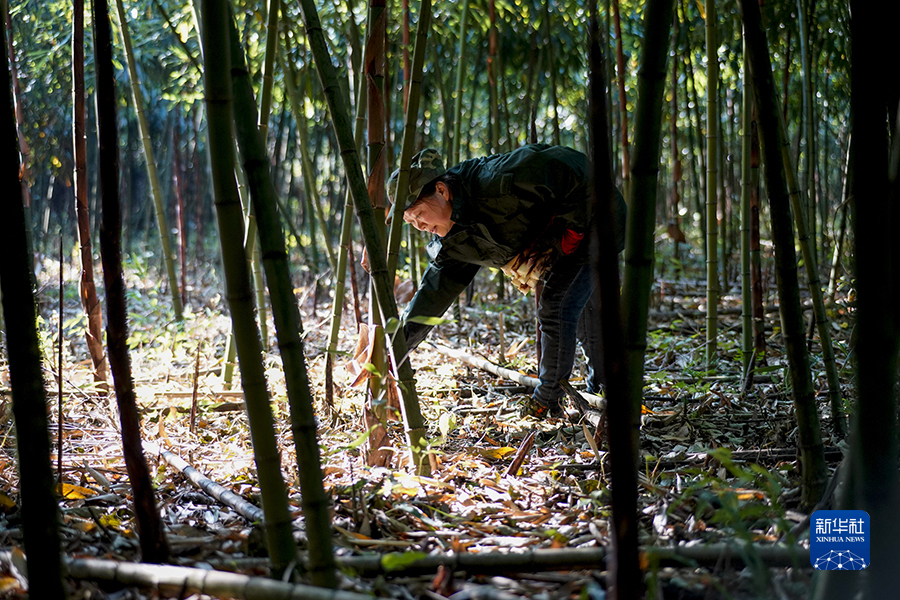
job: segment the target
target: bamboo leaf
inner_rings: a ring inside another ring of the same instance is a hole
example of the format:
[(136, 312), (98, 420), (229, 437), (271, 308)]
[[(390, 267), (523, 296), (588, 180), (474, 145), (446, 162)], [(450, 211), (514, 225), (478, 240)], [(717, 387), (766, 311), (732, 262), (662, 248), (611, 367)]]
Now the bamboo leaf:
[(388, 572), (402, 569), (425, 557), (427, 554), (420, 552), (405, 552), (403, 553), (391, 553), (384, 555), (381, 559), (381, 564), (384, 570)]

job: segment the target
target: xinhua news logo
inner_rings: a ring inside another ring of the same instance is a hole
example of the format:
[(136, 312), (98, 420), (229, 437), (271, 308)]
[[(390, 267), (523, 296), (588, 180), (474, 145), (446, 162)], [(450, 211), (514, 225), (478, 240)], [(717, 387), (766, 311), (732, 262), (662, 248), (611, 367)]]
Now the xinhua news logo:
[(870, 564), (870, 523), (869, 516), (865, 511), (853, 510), (820, 510), (812, 513), (810, 525), (810, 560), (813, 567), (820, 570), (865, 570)]

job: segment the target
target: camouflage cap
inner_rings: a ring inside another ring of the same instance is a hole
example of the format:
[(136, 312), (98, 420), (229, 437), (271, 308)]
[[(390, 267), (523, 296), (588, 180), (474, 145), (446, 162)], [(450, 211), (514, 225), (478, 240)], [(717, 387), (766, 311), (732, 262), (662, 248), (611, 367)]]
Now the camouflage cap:
[[(411, 162), (409, 173), (409, 192), (405, 199), (403, 206), (404, 211), (410, 207), (418, 198), (422, 190), (426, 185), (446, 172), (440, 153), (436, 149), (427, 148), (414, 155)], [(399, 175), (399, 168), (392, 173), (388, 183), (388, 196), (392, 203), (395, 202)]]

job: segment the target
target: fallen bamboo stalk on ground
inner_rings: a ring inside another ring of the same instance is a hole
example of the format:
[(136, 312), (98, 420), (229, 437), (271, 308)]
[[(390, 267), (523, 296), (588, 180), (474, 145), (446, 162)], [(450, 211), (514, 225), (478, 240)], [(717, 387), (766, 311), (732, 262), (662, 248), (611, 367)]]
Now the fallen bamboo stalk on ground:
[(261, 577), (253, 577), (234, 573), (178, 566), (121, 562), (109, 560), (79, 558), (66, 560), (68, 575), (81, 579), (112, 581), (127, 585), (135, 585), (156, 590), (163, 588), (180, 592), (182, 598), (191, 592), (222, 598), (233, 598), (243, 600), (371, 600), (372, 595), (316, 587), (308, 585), (289, 583)]
[(534, 388), (539, 384), (538, 378), (529, 376), (518, 372), (514, 370), (502, 367), (491, 362), (471, 355), (456, 349), (434, 343), (433, 346), (437, 351), (446, 356), (457, 359), (470, 365), (481, 369), (503, 378), (519, 383), (521, 385)]
[[(607, 552), (604, 547), (584, 548), (540, 549), (523, 552), (495, 552), (431, 554), (405, 565), (392, 566), (398, 553), (337, 557), (336, 561), (341, 568), (352, 570), (356, 576), (369, 578), (381, 575), (393, 577), (407, 577), (433, 574), (441, 566), (452, 571), (463, 571), (470, 575), (502, 575), (554, 571), (604, 569)], [(754, 555), (768, 566), (805, 566), (809, 564), (809, 548), (779, 544), (762, 545), (738, 542), (687, 546), (665, 547), (644, 546), (639, 549), (647, 564), (661, 567), (693, 565), (703, 567), (715, 567), (720, 561), (730, 561), (733, 566), (746, 564), (745, 557)], [(221, 568), (253, 568), (266, 566), (264, 559), (238, 559), (231, 563), (221, 563)]]
[[(72, 578), (109, 581), (155, 589), (179, 590), (183, 593), (198, 593), (212, 596), (245, 600), (269, 600), (273, 598), (296, 600), (367, 600), (371, 595), (333, 590), (222, 571), (180, 566), (150, 564), (87, 558), (65, 558), (67, 572)], [(394, 554), (373, 554), (336, 558), (342, 568), (352, 569), (358, 577), (389, 576), (393, 577), (432, 574), (441, 567), (470, 574), (494, 575), (576, 570), (604, 570), (607, 553), (604, 547), (591, 548), (543, 549), (519, 553), (499, 552), (432, 554), (400, 567), (392, 567)], [(689, 546), (663, 547), (646, 546), (641, 548), (642, 562), (658, 567), (677, 566), (713, 567), (726, 560), (734, 566), (746, 565), (748, 557), (753, 556), (770, 567), (805, 566), (809, 564), (809, 549), (781, 544), (763, 545), (739, 542)], [(224, 568), (250, 568), (268, 566), (268, 559), (239, 559), (219, 565)], [(11, 565), (11, 552), (0, 552), (0, 565)]]
[(209, 479), (178, 456), (161, 448), (154, 443), (144, 442), (144, 449), (151, 454), (157, 454), (167, 463), (187, 477), (195, 486), (223, 504), (233, 509), (239, 514), (251, 522), (263, 522), (264, 514), (262, 510), (219, 484)]

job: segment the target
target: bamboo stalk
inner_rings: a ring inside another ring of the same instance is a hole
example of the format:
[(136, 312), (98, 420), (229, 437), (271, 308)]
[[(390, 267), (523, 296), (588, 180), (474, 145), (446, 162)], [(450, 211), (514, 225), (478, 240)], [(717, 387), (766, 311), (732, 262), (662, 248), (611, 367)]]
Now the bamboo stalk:
[(187, 594), (201, 594), (215, 597), (251, 600), (266, 600), (277, 598), (296, 600), (371, 600), (371, 595), (290, 583), (262, 577), (252, 577), (241, 574), (178, 566), (157, 566), (97, 559), (76, 558), (67, 561), (68, 574), (74, 578), (116, 582), (122, 584), (139, 586), (170, 593)]
[(253, 91), (236, 28), (230, 18), (232, 87), (234, 95), (233, 114), (236, 135), (241, 148), (250, 187), (252, 205), (258, 220), (259, 245), (271, 302), (279, 350), (282, 358), (291, 417), (293, 439), (296, 455), (307, 534), (310, 541), (310, 561), (311, 579), (315, 585), (331, 588), (337, 587), (331, 543), (332, 532), (328, 498), (324, 491), (312, 394), (306, 366), (302, 339), (303, 327), (293, 288), (286, 249), (278, 214), (277, 197), (261, 132), (256, 126), (257, 120)]
[(388, 245), (387, 265), (390, 277), (396, 272), (403, 221), (402, 215), (397, 214), (397, 206), (405, 204), (402, 199), (406, 196), (398, 190), (407, 190), (409, 186), (409, 170), (415, 147), (416, 121), (418, 116), (423, 69), (428, 34), (431, 24), (431, 0), (421, 0), (418, 20), (410, 79), (409, 91), (401, 149), (398, 179), (396, 188), (398, 197), (391, 208), (391, 226)]
[(843, 437), (847, 434), (847, 426), (843, 408), (838, 372), (831, 338), (830, 323), (825, 308), (822, 287), (820, 281), (814, 242), (807, 229), (807, 221), (804, 217), (803, 199), (797, 183), (796, 170), (791, 160), (783, 121), (779, 121), (782, 144), (782, 158), (786, 167), (786, 179), (798, 234), (798, 239), (807, 275), (807, 281), (813, 305), (814, 319), (820, 339), (823, 364), (825, 369), (832, 420), (835, 433)]
[[(16, 129), (7, 56), (5, 52), (0, 67), (0, 182), (4, 191), (4, 216), (0, 246), (4, 259), (0, 263), (0, 287), (9, 364), (10, 382), (13, 390), (12, 407), (15, 419), (17, 456), (22, 520), (25, 534), (24, 543), (28, 569), (32, 574), (29, 591), (31, 597), (52, 600), (63, 600), (66, 596), (63, 588), (57, 501), (54, 492), (47, 399), (42, 372), (42, 359), (36, 320), (36, 306), (33, 284), (32, 258), (27, 243), (23, 189), (25, 185), (20, 176), (19, 149), (16, 142)], [(7, 29), (4, 23), (0, 28), (0, 47), (6, 48)], [(0, 0), (0, 15), (7, 15), (6, 0)]]
[(801, 505), (811, 508), (820, 498), (827, 479), (822, 439), (812, 385), (809, 358), (804, 341), (803, 322), (800, 304), (796, 254), (791, 220), (788, 187), (781, 150), (780, 120), (768, 47), (758, 4), (753, 0), (740, 0), (739, 4), (744, 25), (754, 94), (754, 103), (758, 111), (762, 145), (776, 257), (776, 278), (781, 306), (782, 333), (786, 346), (794, 405), (797, 417), (802, 466)]
[(83, 309), (87, 318), (87, 326), (84, 333), (93, 368), (93, 377), (100, 390), (107, 390), (109, 373), (103, 343), (102, 332), (103, 328), (102, 307), (98, 298), (94, 278), (94, 269), (89, 208), (88, 202), (87, 159), (87, 147), (85, 129), (86, 110), (85, 105), (84, 66), (84, 0), (75, 0), (73, 7), (73, 30), (72, 53), (73, 75), (73, 132), (74, 184), (75, 206), (81, 267), (80, 280), (80, 296)]
[(269, 126), (268, 126), (272, 102), (272, 90), (274, 82), (273, 76), (278, 36), (278, 28), (280, 5), (280, 0), (269, 0), (268, 7), (265, 50), (259, 108), (259, 120), (258, 127), (264, 144), (267, 143)]
[(138, 118), (138, 124), (156, 218), (156, 222), (163, 254), (164, 263), (173, 303), (173, 311), (177, 320), (183, 320), (183, 310), (173, 254), (166, 217), (166, 212), (151, 140), (149, 125), (147, 118), (128, 26), (123, 0), (115, 0), (120, 30), (124, 47), (134, 108)]
[(455, 81), (454, 94), (452, 151), (448, 165), (454, 165), (460, 162), (461, 148), (461, 123), (462, 117), (463, 83), (466, 70), (466, 52), (467, 48), (466, 37), (468, 30), (468, 21), (470, 10), (469, 0), (464, 0), (460, 9), (459, 34), (457, 56), (457, 68)]
[(612, 0), (614, 29), (616, 41), (616, 56), (617, 80), (619, 99), (619, 109), (621, 125), (620, 130), (622, 158), (622, 183), (626, 200), (631, 202), (631, 165), (628, 132), (628, 118), (625, 82), (626, 77), (621, 24), (619, 0)]
[(742, 122), (741, 173), (742, 177), (741, 200), (741, 275), (743, 371), (748, 374), (753, 360), (753, 337), (750, 244), (750, 226), (751, 208), (750, 204), (751, 144), (750, 124), (752, 117), (752, 95), (749, 70), (749, 65), (746, 48), (746, 41), (744, 41), (742, 81), (743, 94), (742, 105)]
[(719, 289), (718, 282), (718, 238), (717, 215), (718, 193), (718, 139), (719, 135), (718, 86), (718, 64), (717, 17), (715, 0), (707, 0), (706, 5), (707, 94), (707, 168), (706, 191), (707, 255), (706, 259), (707, 293), (706, 341), (705, 346), (707, 369), (713, 368), (717, 358), (717, 334), (718, 323), (717, 314)]
[(206, 100), (209, 123), (208, 128), (217, 218), (226, 284), (226, 294), (231, 312), (235, 344), (240, 364), (240, 370), (265, 515), (265, 529), (269, 554), (274, 570), (280, 573), (294, 558), (295, 552), (286, 490), (282, 474), (262, 357), (262, 347), (254, 318), (252, 290), (244, 245), (234, 241), (244, 239), (244, 219), (234, 178), (235, 159), (232, 132), (232, 97), (229, 46), (223, 42), (229, 38), (229, 16), (225, 0), (202, 0)]
[[(344, 591), (337, 592), (222, 571), (212, 571), (180, 566), (159, 566), (89, 558), (66, 558), (66, 564), (70, 575), (76, 578), (110, 581), (159, 589), (166, 586), (170, 589), (234, 598), (265, 599), (276, 597), (311, 600), (362, 600), (371, 596)], [(452, 572), (487, 575), (594, 569), (601, 570), (609, 554), (604, 547), (544, 549), (513, 553), (497, 552), (431, 554), (399, 567), (386, 568), (383, 554), (340, 557), (340, 564), (363, 577), (412, 577), (432, 574), (442, 566)], [(781, 544), (725, 543), (669, 547), (641, 546), (640, 553), (654, 567), (714, 566), (723, 562), (734, 565), (747, 565), (750, 556), (774, 568), (809, 565), (809, 549)], [(257, 559), (232, 561), (240, 567), (256, 567), (261, 562)], [(0, 561), (7, 561), (10, 553), (2, 552)], [(319, 595), (306, 596), (307, 592)]]
[(148, 454), (160, 456), (164, 461), (181, 473), (196, 487), (227, 507), (231, 508), (251, 523), (264, 521), (264, 512), (256, 506), (226, 488), (204, 476), (199, 470), (192, 466), (177, 455), (162, 449), (154, 443), (146, 442), (143, 447)]
[[(367, 191), (359, 158), (354, 142), (350, 120), (326, 43), (325, 38), (313, 0), (301, 0), (301, 7), (309, 41), (329, 107), (329, 111), (349, 182), (354, 204), (368, 251), (371, 276), (385, 324), (399, 322), (396, 304), (393, 294), (393, 282), (390, 278), (384, 256), (384, 245), (375, 226), (373, 210)], [(421, 474), (430, 473), (430, 463), (424, 451), (427, 447), (426, 430), (416, 393), (414, 376), (408, 360), (408, 348), (405, 337), (400, 330), (393, 335), (391, 356), (403, 400), (401, 406), (412, 465)]]
[(116, 117), (116, 94), (109, 15), (106, 0), (92, 0), (96, 81), (96, 105), (99, 148), (99, 183), (102, 207), (100, 234), (101, 255), (107, 303), (107, 332), (108, 356), (113, 376), (120, 421), (123, 453), (134, 499), (134, 507), (143, 561), (148, 562), (166, 562), (169, 557), (168, 545), (163, 531), (148, 467), (143, 455), (141, 440), (140, 416), (137, 409), (127, 340), (128, 336), (125, 283), (121, 260), (121, 238), (122, 222), (118, 188), (119, 178), (118, 137)]

